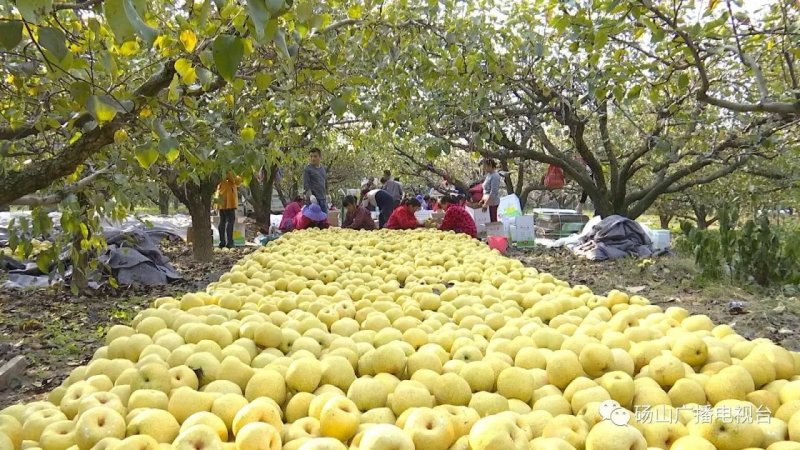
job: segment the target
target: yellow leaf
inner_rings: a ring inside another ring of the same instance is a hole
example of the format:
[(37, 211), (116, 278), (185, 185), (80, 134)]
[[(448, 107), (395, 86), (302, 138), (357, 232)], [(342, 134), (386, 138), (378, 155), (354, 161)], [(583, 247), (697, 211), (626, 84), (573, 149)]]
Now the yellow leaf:
[(139, 50), (139, 46), (138, 42), (134, 41), (128, 41), (118, 47), (118, 51), (119, 55), (124, 56), (130, 56), (136, 54)]
[(255, 137), (255, 130), (251, 127), (246, 127), (241, 130), (241, 136), (244, 142), (247, 143), (253, 142), (253, 141)]
[(244, 38), (246, 39), (242, 39), (242, 41), (244, 49), (244, 55), (249, 55), (253, 53), (254, 49), (252, 39), (248, 38)]
[(124, 142), (128, 140), (128, 136), (127, 132), (123, 129), (118, 129), (114, 134), (114, 141), (115, 143), (119, 143)]
[(168, 45), (168, 37), (165, 35), (159, 35), (154, 41), (154, 42), (153, 46), (157, 49), (161, 50), (162, 49), (166, 46)]
[(194, 32), (190, 30), (185, 30), (180, 33), (180, 40), (184, 47), (187, 52), (192, 52), (196, 46), (197, 42), (197, 38)]
[(230, 107), (232, 107), (234, 103), (234, 98), (232, 94), (229, 94), (225, 96), (225, 98), (226, 104)]
[(142, 118), (147, 118), (152, 116), (152, 112), (148, 106), (144, 106), (146, 107), (143, 107), (139, 114), (139, 117)]
[(180, 58), (175, 62), (174, 66), (177, 73), (181, 76), (181, 80), (183, 83), (188, 85), (194, 83), (197, 77), (196, 71), (193, 67), (191, 61), (184, 58)]
[(117, 113), (117, 110), (105, 100), (97, 96), (94, 95), (89, 98), (88, 108), (97, 121), (102, 123), (113, 120)]

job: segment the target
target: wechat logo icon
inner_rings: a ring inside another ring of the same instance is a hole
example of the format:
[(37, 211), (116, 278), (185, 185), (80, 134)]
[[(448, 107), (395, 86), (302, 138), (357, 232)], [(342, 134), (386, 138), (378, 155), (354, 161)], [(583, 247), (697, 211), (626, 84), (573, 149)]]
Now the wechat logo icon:
[(611, 400), (606, 400), (601, 403), (598, 408), (599, 413), (602, 419), (610, 421), (615, 425), (620, 426), (625, 426), (629, 423), (631, 416), (629, 411), (621, 407), (621, 406), (617, 401)]

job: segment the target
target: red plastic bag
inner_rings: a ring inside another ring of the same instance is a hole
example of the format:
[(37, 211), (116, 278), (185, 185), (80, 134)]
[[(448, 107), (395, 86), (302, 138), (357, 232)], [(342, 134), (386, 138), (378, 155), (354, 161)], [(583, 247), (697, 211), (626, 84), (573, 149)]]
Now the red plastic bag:
[(498, 250), (501, 254), (505, 254), (508, 248), (508, 238), (505, 236), (488, 236), (487, 239), (487, 243), (490, 248)]
[(565, 182), (565, 178), (564, 174), (563, 169), (557, 166), (553, 165), (549, 165), (546, 173), (544, 179), (544, 185), (546, 189), (551, 190), (560, 189), (564, 187)]
[(483, 187), (481, 183), (477, 183), (470, 187), (469, 192), (469, 197), (472, 202), (478, 202), (482, 199), (484, 194)]

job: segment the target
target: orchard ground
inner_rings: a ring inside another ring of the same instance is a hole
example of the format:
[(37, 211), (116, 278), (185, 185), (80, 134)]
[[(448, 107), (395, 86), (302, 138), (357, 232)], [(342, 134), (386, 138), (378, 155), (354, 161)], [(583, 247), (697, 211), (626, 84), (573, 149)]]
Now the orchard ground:
[[(0, 291), (0, 363), (22, 354), (28, 358), (28, 369), (22, 378), (0, 393), (0, 408), (16, 403), (36, 400), (60, 384), (73, 368), (88, 362), (96, 349), (101, 346), (106, 330), (114, 324), (128, 324), (140, 309), (146, 308), (156, 297), (173, 296), (204, 289), (254, 248), (242, 248), (217, 252), (214, 262), (205, 264), (192, 261), (190, 249), (185, 245), (164, 243), (163, 250), (185, 279), (180, 282), (165, 286), (112, 290), (105, 290), (96, 295), (74, 297), (67, 292), (54, 290)], [(800, 336), (795, 328), (800, 316), (800, 298), (788, 296), (777, 289), (735, 286), (725, 283), (708, 283), (698, 279), (698, 272), (692, 260), (686, 256), (674, 255), (644, 260), (634, 259), (597, 263), (578, 258), (563, 250), (548, 250), (538, 248), (530, 250), (513, 250), (509, 256), (519, 259), (526, 265), (551, 274), (572, 284), (584, 284), (600, 295), (615, 288), (645, 296), (653, 303), (663, 307), (680, 306), (695, 314), (706, 314), (717, 324), (730, 324), (743, 336), (749, 338), (766, 337), (791, 350), (800, 350)]]

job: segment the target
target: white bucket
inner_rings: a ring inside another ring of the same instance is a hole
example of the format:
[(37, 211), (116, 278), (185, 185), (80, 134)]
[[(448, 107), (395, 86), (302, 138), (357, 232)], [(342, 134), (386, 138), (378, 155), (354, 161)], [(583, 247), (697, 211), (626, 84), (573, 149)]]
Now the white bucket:
[(651, 230), (651, 234), (653, 242), (653, 246), (656, 251), (666, 250), (670, 248), (671, 238), (671, 234), (670, 230)]

